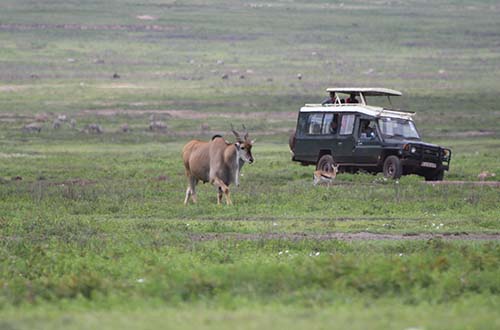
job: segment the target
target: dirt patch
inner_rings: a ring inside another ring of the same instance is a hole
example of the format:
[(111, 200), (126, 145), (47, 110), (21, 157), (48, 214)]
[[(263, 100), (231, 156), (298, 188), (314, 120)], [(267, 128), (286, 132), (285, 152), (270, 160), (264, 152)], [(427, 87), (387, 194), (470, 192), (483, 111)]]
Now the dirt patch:
[(153, 177), (153, 181), (160, 181), (158, 182), (165, 181), (169, 181), (171, 180), (169, 176), (167, 175), (160, 175), (158, 176), (154, 178)]
[(426, 184), (437, 185), (462, 185), (481, 186), (500, 187), (500, 181), (424, 181), (422, 182)]
[(105, 89), (158, 89), (155, 87), (151, 87), (143, 86), (127, 83), (117, 83), (115, 84), (97, 85), (96, 88)]
[(34, 116), (30, 115), (19, 114), (15, 113), (7, 113), (4, 112), (0, 113), (0, 122), (9, 123), (13, 123), (19, 121), (34, 120)]
[(24, 90), (30, 87), (30, 86), (12, 85), (2, 85), (4, 86), (0, 86), (0, 92), (15, 92), (19, 91)]
[(54, 186), (86, 186), (94, 184), (98, 182), (94, 180), (80, 179), (82, 178), (76, 178), (74, 179), (70, 179), (60, 182), (53, 182), (49, 183), (49, 185)]
[[(223, 112), (206, 112), (190, 110), (160, 110), (156, 109), (146, 110), (136, 110), (114, 109), (104, 109), (102, 110), (84, 110), (77, 113), (80, 116), (92, 115), (103, 116), (112, 116), (123, 115), (139, 117), (140, 116), (155, 114), (164, 115), (174, 118), (187, 119), (227, 118), (250, 119), (258, 119), (285, 120), (296, 119), (297, 113), (295, 112), (247, 112), (243, 113)], [(135, 88), (133, 87), (105, 87), (108, 88)]]
[(156, 20), (157, 18), (153, 16), (149, 15), (140, 15), (136, 16), (137, 19), (142, 20)]
[(433, 137), (447, 137), (460, 138), (473, 137), (477, 137), (494, 136), (498, 134), (498, 132), (494, 131), (465, 131), (461, 132), (448, 132), (440, 133), (428, 134), (428, 136)]
[(113, 25), (109, 24), (100, 25), (94, 24), (0, 24), (0, 31), (9, 31), (7, 32), (16, 31), (43, 30), (52, 30), (56, 29), (61, 30), (93, 30), (116, 31), (141, 32), (142, 31), (175, 31), (181, 28), (177, 26), (151, 24), (141, 25), (125, 25), (117, 24)]
[(461, 233), (423, 234), (380, 234), (364, 232), (358, 233), (325, 233), (321, 234), (307, 233), (273, 233), (251, 234), (227, 233), (220, 234), (214, 233), (192, 234), (190, 238), (195, 241), (228, 240), (289, 240), (293, 241), (310, 240), (324, 241), (329, 240), (356, 241), (391, 240), (426, 240), (433, 239), (456, 240), (500, 240), (500, 233), (492, 234), (473, 234)]

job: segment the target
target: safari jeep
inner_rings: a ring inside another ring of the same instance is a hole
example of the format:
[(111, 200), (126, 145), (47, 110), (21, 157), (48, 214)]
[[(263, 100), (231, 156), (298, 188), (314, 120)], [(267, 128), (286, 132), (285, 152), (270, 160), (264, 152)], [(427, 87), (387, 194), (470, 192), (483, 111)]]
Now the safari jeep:
[[(290, 147), (293, 155), (292, 160), (305, 165), (316, 165), (317, 170), (332, 171), (334, 164), (341, 171), (354, 173), (360, 170), (374, 174), (382, 171), (385, 177), (395, 179), (408, 174), (417, 174), (431, 181), (443, 180), (444, 171), (449, 169), (451, 154), (450, 149), (423, 142), (412, 119), (414, 113), (394, 109), (390, 97), (403, 95), (398, 91), (380, 88), (328, 88), (331, 98), (320, 104), (306, 104), (299, 112), (296, 129), (290, 139)], [(382, 99), (388, 103), (389, 107), (370, 105), (373, 99), (375, 104)]]

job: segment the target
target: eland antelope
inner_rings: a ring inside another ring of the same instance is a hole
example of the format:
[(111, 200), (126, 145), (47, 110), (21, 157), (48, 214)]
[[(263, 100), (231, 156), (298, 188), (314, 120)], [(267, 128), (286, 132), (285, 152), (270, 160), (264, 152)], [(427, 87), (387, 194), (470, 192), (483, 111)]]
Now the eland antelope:
[(224, 193), (228, 205), (232, 204), (229, 190), (229, 186), (232, 182), (239, 186), (239, 178), (241, 169), (244, 163), (253, 163), (254, 159), (251, 152), (254, 141), (249, 140), (248, 133), (243, 125), (244, 133), (240, 134), (232, 128), (232, 131), (236, 138), (236, 143), (229, 143), (219, 135), (215, 135), (210, 142), (195, 140), (190, 141), (184, 146), (182, 154), (186, 175), (188, 179), (188, 185), (185, 197), (184, 204), (187, 205), (190, 197), (195, 204), (196, 202), (196, 196), (195, 187), (199, 181), (205, 182), (209, 182), (217, 187), (217, 203), (220, 204), (222, 200), (222, 196)]

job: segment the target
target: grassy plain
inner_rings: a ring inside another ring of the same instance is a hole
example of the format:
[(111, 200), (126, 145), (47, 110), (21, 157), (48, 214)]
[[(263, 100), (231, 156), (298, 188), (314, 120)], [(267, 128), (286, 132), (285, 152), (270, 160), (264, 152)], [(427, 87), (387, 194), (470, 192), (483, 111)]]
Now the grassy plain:
[[(235, 328), (442, 329), (498, 328), (500, 246), (499, 241), (500, 188), (472, 185), (481, 171), (500, 174), (498, 93), (500, 68), (499, 5), (491, 1), (376, 2), (282, 1), (91, 2), (2, 0), (0, 23), (0, 329), (110, 328)], [(414, 176), (404, 177), (397, 183), (384, 181), (381, 176), (341, 174), (333, 187), (312, 187), (312, 169), (291, 163), (286, 140), (300, 105), (322, 99), (326, 86), (382, 86), (404, 91), (402, 106), (418, 112), (416, 122), (425, 140), (453, 148), (451, 169), (444, 179), (466, 181), (464, 185), (429, 186)], [(245, 124), (257, 142), (254, 148), (255, 165), (244, 167), (240, 188), (233, 187), (234, 207), (216, 206), (214, 187), (199, 185), (199, 205), (182, 206), (185, 184), (180, 156), (182, 145), (193, 137), (208, 139), (213, 133), (228, 133), (230, 124)], [(398, 240), (327, 239), (329, 234), (388, 234)], [(52, 121), (61, 114), (78, 121), (74, 130), (65, 122), (60, 129), (52, 129)], [(37, 119), (46, 116), (40, 133), (23, 132), (21, 128)], [(151, 132), (147, 128), (151, 119), (165, 121), (167, 132)], [(104, 134), (87, 134), (81, 130), (90, 123), (101, 124)], [(119, 128), (126, 122), (133, 131), (124, 134)], [(208, 133), (199, 129), (203, 123), (209, 126)]]

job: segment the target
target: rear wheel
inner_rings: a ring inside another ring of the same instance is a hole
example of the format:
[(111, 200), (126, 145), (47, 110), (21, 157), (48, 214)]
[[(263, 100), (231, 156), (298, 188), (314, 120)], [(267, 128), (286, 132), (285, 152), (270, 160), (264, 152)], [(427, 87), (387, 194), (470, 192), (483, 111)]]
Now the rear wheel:
[(324, 155), (318, 160), (316, 168), (317, 170), (321, 170), (327, 172), (333, 172), (333, 170), (335, 163), (333, 158), (331, 155), (327, 154), (328, 155)]
[(402, 173), (402, 167), (401, 160), (396, 156), (391, 155), (393, 156), (388, 156), (384, 162), (383, 169), (384, 176), (387, 178), (394, 179), (398, 179), (401, 177)]

